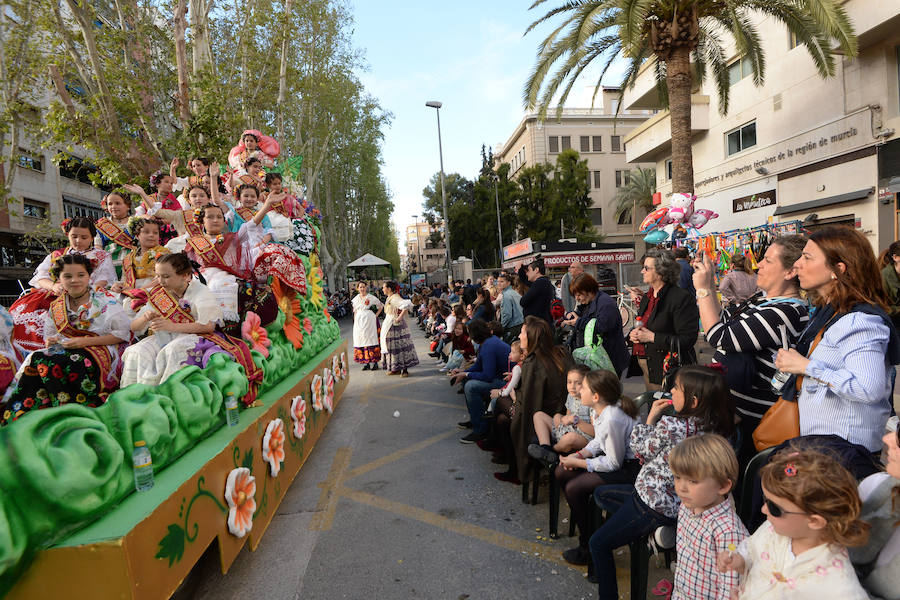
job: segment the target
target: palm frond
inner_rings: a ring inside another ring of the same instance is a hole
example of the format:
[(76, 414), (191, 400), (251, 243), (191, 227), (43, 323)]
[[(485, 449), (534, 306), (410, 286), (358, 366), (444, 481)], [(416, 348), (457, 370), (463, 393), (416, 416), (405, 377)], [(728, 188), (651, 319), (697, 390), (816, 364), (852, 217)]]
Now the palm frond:
[(844, 54), (850, 57), (856, 56), (858, 49), (858, 42), (849, 18), (843, 6), (833, 0), (803, 0), (802, 4), (819, 26), (823, 28), (829, 37), (837, 41)]

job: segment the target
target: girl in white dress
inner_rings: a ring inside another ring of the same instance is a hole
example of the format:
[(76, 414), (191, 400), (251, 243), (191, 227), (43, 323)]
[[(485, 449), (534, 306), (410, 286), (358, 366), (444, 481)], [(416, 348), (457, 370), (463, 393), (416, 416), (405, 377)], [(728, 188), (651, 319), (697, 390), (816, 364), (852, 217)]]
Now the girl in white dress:
[(813, 450), (797, 450), (789, 447), (776, 455), (760, 472), (764, 501), (763, 512), (768, 519), (750, 538), (746, 538), (735, 551), (723, 551), (716, 559), (721, 572), (735, 570), (743, 576), (739, 598), (743, 600), (818, 600), (826, 598), (839, 598), (843, 600), (866, 600), (868, 596), (859, 583), (845, 547), (862, 545), (868, 539), (869, 525), (860, 520), (861, 504), (855, 477), (833, 458)]
[(357, 287), (358, 295), (352, 299), (352, 305), (354, 316), (353, 340), (354, 344), (354, 361), (364, 365), (363, 370), (378, 370), (378, 364), (381, 359), (381, 353), (377, 322), (377, 316), (381, 313), (383, 306), (382, 302), (373, 295), (369, 294), (366, 282), (358, 282)]

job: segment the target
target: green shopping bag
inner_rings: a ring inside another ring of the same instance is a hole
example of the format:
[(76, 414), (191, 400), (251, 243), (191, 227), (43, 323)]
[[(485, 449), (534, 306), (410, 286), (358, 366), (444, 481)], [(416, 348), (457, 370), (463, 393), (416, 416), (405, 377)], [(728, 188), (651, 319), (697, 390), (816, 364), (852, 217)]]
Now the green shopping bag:
[(584, 337), (585, 345), (573, 351), (573, 356), (576, 362), (583, 364), (589, 367), (593, 370), (603, 369), (615, 373), (610, 357), (602, 345), (602, 338), (598, 334), (596, 344), (594, 338), (594, 330), (596, 323), (596, 319), (591, 319), (586, 325)]

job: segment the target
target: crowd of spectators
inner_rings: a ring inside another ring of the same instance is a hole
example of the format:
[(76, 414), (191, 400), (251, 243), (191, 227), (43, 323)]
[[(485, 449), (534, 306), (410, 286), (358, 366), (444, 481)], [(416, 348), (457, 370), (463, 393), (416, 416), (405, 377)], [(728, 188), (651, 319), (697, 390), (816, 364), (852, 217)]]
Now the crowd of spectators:
[[(539, 259), (514, 272), (499, 272), (474, 283), (418, 288), (411, 296), (410, 314), (429, 338), (435, 365), (464, 396), (468, 419), (458, 425), (467, 432), (459, 440), (489, 452), (491, 463), (507, 466), (494, 477), (516, 485), (552, 468), (578, 529), (578, 545), (562, 553), (570, 564), (593, 564), (591, 577), (601, 598), (618, 598), (614, 550), (646, 536), (677, 551), (673, 598), (719, 598), (830, 597), (821, 590), (837, 590), (848, 598), (900, 599), (900, 441), (893, 412), (894, 365), (900, 363), (900, 340), (892, 322), (900, 311), (900, 244), (890, 248), (879, 264), (866, 237), (850, 228), (825, 228), (810, 235), (775, 238), (755, 269), (738, 255), (732, 271), (720, 278), (708, 256), (651, 248), (641, 260), (643, 286), (626, 287), (624, 292), (636, 306), (635, 328), (625, 332), (619, 308), (579, 262), (571, 265), (558, 294)], [(758, 450), (777, 444), (755, 479), (754, 515), (742, 523), (734, 497), (742, 473)], [(636, 375), (644, 376), (644, 416), (623, 392), (622, 379)], [(588, 347), (605, 355), (606, 370), (578, 364), (579, 350)], [(714, 353), (712, 365), (699, 366), (695, 349), (701, 329)], [(597, 529), (590, 528), (589, 502), (592, 495), (607, 517)], [(781, 405), (791, 406), (796, 424), (774, 412)], [(772, 444), (763, 441), (774, 429), (782, 436)], [(774, 568), (784, 579), (768, 576)]]

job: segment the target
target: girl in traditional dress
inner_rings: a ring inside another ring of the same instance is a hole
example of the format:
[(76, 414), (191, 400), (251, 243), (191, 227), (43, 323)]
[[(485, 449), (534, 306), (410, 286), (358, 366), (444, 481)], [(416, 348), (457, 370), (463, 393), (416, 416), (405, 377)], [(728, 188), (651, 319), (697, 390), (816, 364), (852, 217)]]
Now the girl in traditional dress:
[[(170, 174), (157, 171), (150, 176), (150, 187), (156, 191), (148, 196), (141, 187), (139, 194), (145, 202), (135, 210), (136, 214), (146, 214), (152, 217), (160, 209), (176, 211), (184, 209), (172, 191), (176, 179)], [(163, 228), (161, 235), (161, 241), (163, 245), (178, 235), (177, 228), (167, 224)], [(138, 193), (133, 188), (138, 186), (131, 186), (125, 185), (125, 189), (134, 193)]]
[(127, 229), (128, 220), (131, 215), (131, 205), (130, 196), (122, 190), (114, 190), (106, 195), (101, 202), (101, 207), (107, 211), (108, 216), (100, 218), (95, 224), (97, 234), (94, 240), (94, 246), (103, 249), (110, 254), (111, 259), (116, 271), (117, 279), (122, 278), (122, 263), (124, 258), (128, 253), (136, 248), (135, 240)]
[(263, 233), (260, 223), (272, 205), (267, 203), (254, 215), (253, 219), (243, 224), (237, 233), (227, 232), (223, 209), (218, 206), (208, 205), (198, 211), (197, 219), (202, 225), (203, 235), (194, 235), (187, 241), (186, 252), (189, 258), (200, 265), (200, 271), (205, 279), (209, 288), (219, 301), (225, 321), (239, 321), (239, 290), (243, 281), (251, 284), (255, 281), (253, 274), (254, 260), (250, 249), (259, 247)]
[(385, 319), (381, 331), (381, 350), (384, 357), (384, 366), (389, 375), (400, 375), (408, 378), (408, 368), (418, 365), (419, 362), (405, 317), (412, 305), (410, 301), (402, 298), (398, 292), (399, 287), (396, 281), (388, 281), (383, 286), (383, 292), (386, 296), (385, 307)]
[(242, 169), (232, 172), (229, 176), (226, 182), (226, 188), (229, 192), (233, 192), (239, 187), (245, 185), (251, 185), (255, 187), (261, 192), (265, 187), (265, 178), (266, 174), (263, 168), (263, 163), (257, 157), (251, 157), (246, 160)]
[(158, 385), (184, 366), (194, 365), (204, 368), (212, 354), (223, 352), (229, 354), (243, 366), (251, 382), (251, 393), (243, 399), (247, 404), (251, 404), (262, 372), (254, 364), (248, 348), (243, 342), (216, 331), (216, 322), (222, 319), (221, 308), (215, 295), (204, 285), (193, 278), (192, 264), (184, 253), (161, 255), (155, 266), (157, 284), (149, 291), (147, 303), (131, 322), (131, 329), (138, 335), (149, 330), (152, 334), (126, 349), (123, 355), (123, 369), (121, 383), (123, 387), (132, 383)]
[(53, 299), (45, 318), (43, 335), (50, 347), (30, 353), (20, 368), (0, 416), (0, 425), (17, 419), (30, 410), (74, 402), (94, 407), (104, 403), (109, 393), (117, 389), (119, 381), (119, 345), (130, 339), (129, 320), (124, 311), (113, 295), (103, 289), (91, 289), (92, 263), (83, 254), (67, 254), (57, 259), (52, 269), (53, 278), (61, 284), (61, 294)]
[(283, 188), (283, 179), (281, 173), (266, 173), (265, 180), (267, 191), (265, 199), (272, 197), (276, 200), (271, 211), (268, 216), (270, 220), (275, 241), (283, 244), (294, 237), (294, 225), (293, 220), (305, 216), (296, 198)]
[(263, 167), (270, 167), (274, 165), (274, 160), (280, 153), (280, 146), (274, 138), (267, 136), (256, 130), (246, 130), (242, 133), (241, 140), (229, 153), (229, 164), (233, 171), (241, 170), (248, 158), (254, 157), (260, 160)]
[(107, 251), (93, 247), (94, 239), (97, 233), (93, 221), (84, 217), (63, 220), (62, 227), (69, 240), (68, 247), (56, 250), (46, 257), (36, 269), (33, 277), (29, 282), (33, 289), (15, 301), (9, 310), (15, 321), (13, 340), (14, 347), (21, 358), (33, 351), (44, 347), (43, 331), (44, 317), (52, 300), (62, 292), (62, 284), (52, 276), (51, 267), (56, 259), (69, 254), (83, 254), (92, 263), (91, 286), (98, 289), (106, 287), (117, 280), (114, 267)]
[[(188, 197), (190, 208), (186, 209), (179, 207), (174, 210), (155, 206), (151, 211), (135, 211), (142, 216), (156, 217), (173, 226), (178, 235), (164, 242), (162, 234), (160, 243), (165, 246), (172, 252), (182, 252), (190, 236), (202, 235), (202, 226), (196, 218), (196, 211), (209, 204), (221, 205), (218, 194), (218, 189), (214, 186), (209, 189), (199, 185), (191, 187), (188, 191)], [(124, 185), (125, 189), (141, 196), (146, 204), (152, 200), (139, 185)], [(213, 163), (214, 169), (219, 167)]]
[[(246, 222), (252, 221), (257, 212), (261, 209), (262, 205), (259, 201), (259, 189), (251, 184), (241, 184), (236, 191), (238, 202), (225, 217), (228, 224), (228, 231), (237, 233)], [(264, 244), (272, 243), (274, 237), (270, 216), (276, 214), (271, 210), (260, 223), (264, 233), (259, 243)], [(254, 260), (258, 254), (258, 249), (253, 249)], [(275, 205), (275, 198), (271, 203)]]
[(354, 361), (364, 365), (363, 370), (378, 370), (378, 364), (381, 359), (381, 352), (377, 324), (377, 316), (382, 312), (383, 304), (376, 297), (368, 293), (368, 287), (366, 282), (359, 282), (357, 286), (358, 295), (353, 298), (352, 303), (354, 318), (353, 338), (354, 342)]
[(129, 233), (138, 240), (138, 247), (131, 251), (123, 260), (123, 272), (122, 279), (112, 286), (111, 290), (116, 293), (125, 292), (127, 296), (134, 297), (127, 292), (138, 289), (151, 287), (155, 273), (155, 263), (159, 257), (170, 252), (166, 247), (160, 245), (160, 230), (164, 223), (159, 218), (133, 217), (128, 224)]
[[(177, 177), (176, 170), (180, 163), (177, 157), (172, 160), (170, 167), (170, 176), (174, 178), (173, 191), (183, 191), (185, 192), (194, 186), (199, 186), (209, 190), (213, 181), (212, 175), (210, 172), (210, 159), (197, 156), (189, 161), (189, 167), (194, 174), (184, 178)], [(186, 196), (182, 201), (183, 206), (187, 201)]]

